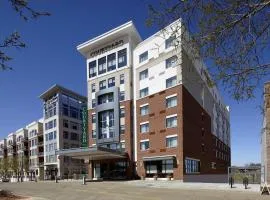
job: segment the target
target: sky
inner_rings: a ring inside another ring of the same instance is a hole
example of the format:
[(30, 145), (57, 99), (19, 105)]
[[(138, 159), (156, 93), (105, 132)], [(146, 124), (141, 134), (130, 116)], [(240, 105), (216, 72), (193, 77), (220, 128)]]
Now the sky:
[[(40, 0), (38, 1), (30, 1), (33, 8), (51, 13), (51, 17), (44, 17), (26, 22), (21, 19), (11, 8), (7, 1), (0, 1), (0, 20), (2, 24), (2, 28), (0, 31), (0, 42), (13, 31), (18, 31), (28, 46), (24, 49), (17, 49), (8, 51), (14, 59), (8, 63), (13, 69), (12, 71), (0, 71), (0, 139), (6, 137), (9, 133), (25, 126), (33, 121), (42, 117), (42, 103), (38, 96), (56, 83), (87, 96), (86, 83), (86, 63), (84, 58), (76, 51), (76, 46), (86, 41), (128, 21), (132, 20), (141, 36), (144, 39), (155, 33), (158, 30), (154, 27), (146, 27), (145, 22), (148, 12), (146, 6), (154, 0), (102, 0), (98, 1), (80, 0), (73, 1), (61, 0), (50, 1), (48, 0)], [(260, 109), (258, 107), (262, 101), (262, 91), (263, 85), (258, 85), (255, 98), (246, 102), (237, 102), (230, 97), (228, 93), (221, 88), (221, 92), (225, 103), (230, 106), (231, 126), (231, 139), (232, 165), (243, 165), (252, 162), (260, 162), (260, 133), (262, 126), (262, 118)]]

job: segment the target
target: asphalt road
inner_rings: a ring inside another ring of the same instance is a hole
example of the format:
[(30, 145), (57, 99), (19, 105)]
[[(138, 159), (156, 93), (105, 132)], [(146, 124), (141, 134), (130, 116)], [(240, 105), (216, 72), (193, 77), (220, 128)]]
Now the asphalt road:
[(262, 196), (258, 193), (252, 192), (221, 191), (215, 190), (198, 190), (176, 189), (157, 188), (145, 187), (140, 187), (122, 182), (103, 182), (87, 183), (87, 185), (83, 185), (79, 182), (67, 182), (63, 183), (45, 182), (26, 182), (22, 183), (0, 183), (0, 189), (8, 189), (16, 194), (34, 198), (32, 200), (41, 200), (45, 199), (56, 200), (96, 200), (183, 200), (226, 200), (246, 200), (269, 199), (269, 196)]

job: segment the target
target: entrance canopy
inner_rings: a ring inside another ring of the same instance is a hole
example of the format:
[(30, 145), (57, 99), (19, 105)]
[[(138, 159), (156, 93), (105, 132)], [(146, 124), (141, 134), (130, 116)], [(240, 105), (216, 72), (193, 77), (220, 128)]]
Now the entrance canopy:
[(117, 158), (126, 158), (127, 156), (125, 152), (123, 152), (116, 150), (106, 148), (102, 147), (88, 147), (86, 148), (80, 148), (68, 149), (56, 150), (56, 155), (63, 156), (67, 156), (71, 157), (75, 159), (94, 160), (114, 159)]
[(143, 157), (143, 161), (151, 161), (166, 160), (172, 160), (177, 156), (173, 155), (168, 155), (164, 156), (159, 156), (147, 157)]

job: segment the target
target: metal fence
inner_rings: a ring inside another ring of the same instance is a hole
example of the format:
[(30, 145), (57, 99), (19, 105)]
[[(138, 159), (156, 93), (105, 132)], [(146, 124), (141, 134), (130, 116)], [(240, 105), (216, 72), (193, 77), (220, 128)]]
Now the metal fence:
[(261, 178), (263, 174), (262, 168), (260, 167), (229, 167), (228, 170), (228, 181), (229, 183), (229, 178), (232, 177), (234, 182), (234, 183), (238, 183), (243, 184), (243, 180), (246, 176), (248, 179), (248, 183), (251, 184), (260, 184), (261, 182)]

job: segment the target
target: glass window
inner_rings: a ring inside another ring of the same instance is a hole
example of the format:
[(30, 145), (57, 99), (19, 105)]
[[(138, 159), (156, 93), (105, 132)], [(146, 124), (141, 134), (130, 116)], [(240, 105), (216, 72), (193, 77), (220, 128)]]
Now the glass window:
[(96, 130), (92, 130), (92, 138), (96, 138)]
[(123, 67), (127, 65), (127, 49), (123, 49), (123, 50), (118, 51), (118, 68), (119, 68)]
[(177, 83), (177, 77), (175, 76), (172, 77), (166, 80), (166, 88), (172, 87), (176, 85)]
[(144, 105), (146, 106), (140, 107), (140, 113), (142, 116), (150, 114), (149, 113), (149, 105)]
[(92, 116), (92, 123), (96, 123), (96, 115), (94, 113)]
[(139, 63), (140, 63), (148, 59), (148, 51), (145, 52), (139, 55)]
[(93, 61), (88, 64), (89, 66), (89, 78), (95, 77), (96, 75), (96, 61)]
[(120, 101), (124, 101), (125, 99), (125, 93), (126, 92), (122, 91), (120, 93)]
[(120, 125), (120, 134), (124, 134), (125, 132), (125, 125)]
[(96, 100), (94, 99), (92, 99), (92, 107), (93, 109), (96, 105)]
[(140, 127), (140, 131), (141, 133), (145, 133), (149, 132), (149, 123), (144, 123), (146, 124), (141, 124)]
[(69, 110), (68, 105), (63, 103), (63, 115), (68, 116), (69, 116)]
[(109, 78), (108, 81), (108, 87), (114, 87), (115, 85), (115, 77), (111, 77), (113, 78)]
[(176, 55), (171, 57), (167, 59), (166, 60), (166, 68), (168, 68), (173, 67), (177, 65), (177, 56)]
[(173, 97), (167, 98), (166, 101), (166, 107), (169, 108), (177, 106), (177, 96), (175, 96)]
[(100, 90), (105, 89), (106, 89), (106, 80), (103, 80), (99, 82), (99, 88)]
[(121, 74), (120, 77), (120, 84), (124, 84), (125, 80), (124, 82), (124, 74)]
[(64, 131), (63, 134), (63, 138), (65, 139), (69, 139), (69, 133), (66, 131)]
[(125, 108), (120, 108), (120, 117), (125, 117)]
[(109, 55), (108, 55), (107, 59), (108, 65), (108, 70), (106, 71), (111, 71), (115, 69), (116, 69), (116, 54), (114, 53)]
[(106, 103), (113, 102), (114, 100), (114, 98), (113, 93), (108, 93), (98, 96), (98, 105)]
[(185, 161), (185, 170), (186, 174), (195, 173), (199, 173), (200, 171), (200, 162), (199, 160), (191, 159), (186, 158)]
[(148, 95), (148, 86), (147, 88), (141, 89), (140, 92), (140, 98), (144, 97)]
[(173, 137), (167, 137), (166, 140), (166, 147), (169, 148), (177, 147), (177, 136)]
[(148, 78), (148, 69), (144, 69), (146, 70), (140, 72), (139, 75), (139, 79), (142, 80)]
[(141, 141), (140, 144), (140, 149), (143, 150), (148, 150), (149, 148), (149, 141)]
[(176, 40), (176, 36), (173, 36), (169, 37), (169, 38), (165, 40), (165, 47), (166, 49), (170, 47), (176, 45), (174, 43)]
[(96, 91), (95, 87), (95, 83), (94, 83), (91, 85), (91, 89), (92, 93)]
[(70, 138), (72, 140), (78, 140), (79, 138), (77, 133), (72, 132)]
[(101, 74), (106, 73), (106, 57), (105, 57), (98, 59), (98, 74)]
[(170, 128), (177, 127), (177, 116), (172, 117), (166, 118), (166, 128)]
[(162, 173), (166, 174), (171, 173), (173, 173), (173, 160), (171, 159), (169, 160), (162, 160)]

